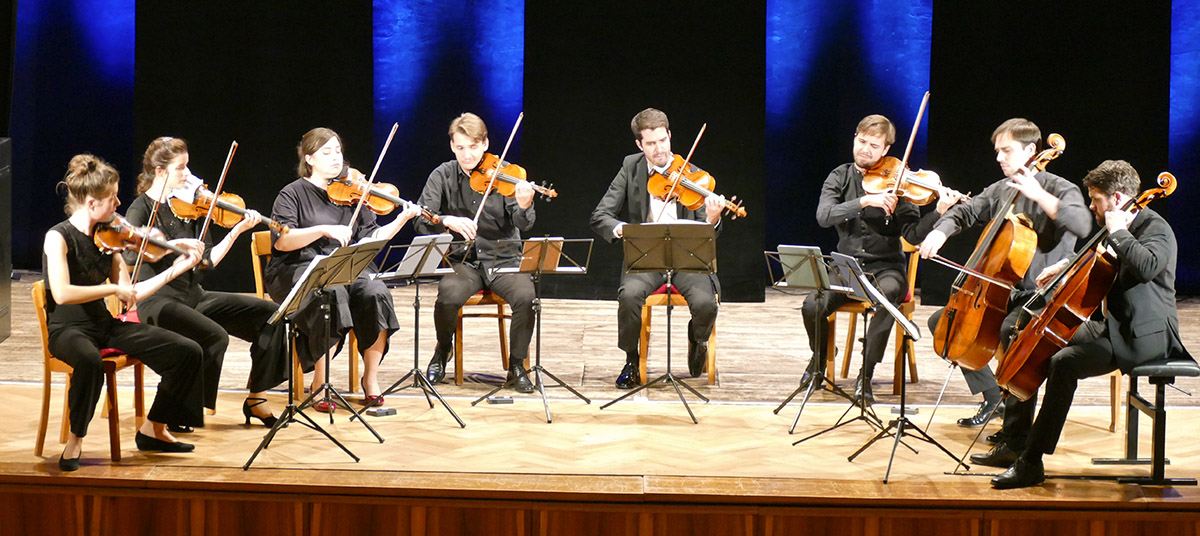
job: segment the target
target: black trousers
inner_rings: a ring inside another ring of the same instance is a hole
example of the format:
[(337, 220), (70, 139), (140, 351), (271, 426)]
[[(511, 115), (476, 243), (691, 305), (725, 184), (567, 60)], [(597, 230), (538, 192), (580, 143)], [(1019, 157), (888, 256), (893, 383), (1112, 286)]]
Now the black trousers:
[(201, 362), (203, 353), (197, 343), (181, 335), (153, 326), (137, 323), (126, 323), (110, 318), (91, 325), (49, 326), (49, 352), (75, 369), (67, 392), (71, 433), (84, 438), (102, 392), (104, 377), (100, 348), (116, 348), (141, 361), (160, 376), (161, 380), (147, 418), (154, 422), (203, 427)]
[[(386, 330), (389, 336), (399, 329), (391, 293), (383, 282), (360, 275), (352, 284), (331, 287), (325, 291), (333, 296), (328, 327), (330, 340), (326, 340), (327, 325), (319, 301), (315, 299), (315, 292), (305, 297), (298, 309), (290, 318), (294, 328), (297, 353), (305, 372), (311, 371), (316, 361), (336, 342), (337, 346), (333, 354), (340, 352), (343, 339), (352, 328), (359, 342), (360, 354), (377, 340), (381, 332)], [(285, 298), (292, 286), (283, 287), (277, 280), (268, 286), (272, 299), (279, 303)], [(291, 285), (295, 285), (304, 270), (293, 270)], [(390, 347), (390, 342), (385, 344), (384, 356)]]
[[(1111, 344), (1107, 336), (1105, 324), (1097, 321), (1089, 321), (1079, 328), (1069, 344), (1051, 357), (1049, 371), (1045, 386), (1045, 393), (1040, 411), (1028, 430), (1027, 451), (1045, 454), (1053, 454), (1061, 434), (1080, 379), (1104, 375), (1118, 369)], [(1035, 397), (1025, 403), (1031, 411)], [(1014, 428), (1008, 432), (1014, 434), (1024, 431)], [(1004, 427), (1009, 427), (1010, 423), (1006, 422)]]
[(212, 292), (197, 288), (184, 299), (164, 296), (153, 296), (137, 305), (141, 321), (181, 334), (197, 342), (203, 350), (204, 407), (215, 409), (220, 377), (230, 335), (251, 343), (251, 367), (249, 383), (251, 392), (262, 392), (284, 382), (287, 363), (286, 349), (281, 345), (275, 348), (265, 348), (258, 344), (258, 339), (268, 319), (278, 307), (274, 303), (251, 296), (221, 292)]
[[(1026, 303), (1035, 291), (1018, 290), (1013, 292), (1008, 303), (1008, 313), (1001, 323), (1001, 353), (1006, 349), (1011, 340), (1006, 334), (1010, 333), (1018, 321), (1021, 309)], [(993, 371), (989, 365), (974, 371), (963, 368), (960, 370), (972, 394), (979, 394), (998, 387)], [(928, 321), (930, 333), (936, 332), (936, 327), (945, 309), (943, 307), (931, 315)], [(1007, 420), (1009, 410), (1014, 408), (1010, 405), (1017, 402), (1014, 396), (1008, 398), (1006, 404), (1005, 412)]]
[[(851, 299), (847, 294), (829, 291), (816, 291), (809, 294), (802, 307), (802, 315), (812, 352), (821, 367), (827, 362), (826, 345), (830, 337), (828, 316)], [(884, 311), (873, 316), (868, 325), (863, 346), (864, 361), (869, 379), (875, 367), (882, 359), (895, 319)], [(883, 269), (873, 272), (877, 287), (892, 304), (897, 305), (902, 302), (907, 292), (907, 283), (903, 272), (893, 269)], [(822, 341), (818, 348), (817, 340)]]
[[(629, 355), (638, 353), (642, 318), (641, 313), (646, 298), (666, 282), (666, 273), (625, 273), (622, 277), (618, 293), (618, 347)], [(702, 273), (674, 273), (671, 282), (687, 302), (691, 315), (688, 331), (689, 340), (695, 342), (706, 342), (711, 334), (718, 311), (718, 304), (716, 297), (718, 290), (711, 275)]]
[(484, 289), (492, 291), (508, 303), (512, 312), (512, 316), (509, 334), (510, 366), (522, 363), (527, 357), (534, 326), (533, 301), (535, 297), (535, 290), (531, 277), (527, 274), (504, 274), (494, 275), (489, 279), (483, 269), (468, 264), (460, 263), (454, 265), (454, 274), (443, 277), (439, 284), (434, 313), (435, 329), (439, 347), (446, 349), (453, 343), (458, 311), (471, 296)]

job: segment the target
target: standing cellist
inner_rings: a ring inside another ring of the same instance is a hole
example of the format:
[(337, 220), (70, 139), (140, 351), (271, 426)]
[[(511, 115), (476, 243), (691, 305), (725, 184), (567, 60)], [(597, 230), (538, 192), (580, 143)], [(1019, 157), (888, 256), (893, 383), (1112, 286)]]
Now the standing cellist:
[[(1089, 235), (1091, 220), (1078, 187), (1060, 176), (1044, 171), (1031, 172), (1027, 166), (1040, 149), (1041, 133), (1037, 125), (1023, 118), (1013, 118), (1002, 123), (993, 133), (991, 138), (996, 154), (996, 159), (1005, 177), (989, 186), (968, 202), (960, 203), (946, 212), (921, 244), (920, 253), (924, 259), (935, 256), (948, 237), (979, 222), (985, 223), (1009, 208), (1008, 199), (1014, 189), (1020, 193), (1012, 204), (1012, 213), (1025, 215), (1036, 237), (1036, 249), (1023, 280), (1017, 283), (1008, 303), (1008, 314), (1000, 328), (1002, 333), (1010, 330), (1016, 319), (1015, 313), (1036, 290), (1036, 278), (1045, 268), (1071, 256), (1077, 239)], [(961, 427), (981, 427), (997, 407), (1002, 397), (991, 369), (986, 366), (976, 371), (963, 369), (964, 377), (973, 394), (983, 394), (984, 399), (975, 415), (957, 421)], [(1024, 446), (1025, 437), (997, 435), (987, 438), (997, 446), (985, 455), (972, 455), (973, 463), (1010, 463)], [(941, 315), (941, 310), (930, 317), (930, 327), (934, 332)], [(1005, 419), (1020, 419), (1020, 412), (1004, 411)]]

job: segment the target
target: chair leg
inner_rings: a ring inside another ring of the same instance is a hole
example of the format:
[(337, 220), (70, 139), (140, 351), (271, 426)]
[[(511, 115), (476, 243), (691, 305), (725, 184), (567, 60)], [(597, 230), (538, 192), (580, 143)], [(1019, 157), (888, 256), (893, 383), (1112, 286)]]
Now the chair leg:
[(707, 374), (707, 383), (710, 385), (716, 385), (716, 366), (715, 362), (716, 350), (716, 323), (714, 322), (708, 343), (708, 350), (706, 366)]
[(826, 349), (826, 364), (825, 371), (836, 371), (836, 345), (834, 341), (836, 337), (837, 323), (837, 311), (827, 317), (829, 327), (827, 339), (824, 342)]
[(1109, 429), (1110, 433), (1115, 433), (1119, 421), (1121, 393), (1123, 380), (1122, 375), (1119, 373), (1110, 375), (1110, 422)]
[(348, 356), (349, 366), (349, 384), (348, 391), (351, 393), (357, 393), (361, 383), (360, 359), (357, 339), (352, 330), (348, 335), (349, 343), (349, 352)]
[(845, 348), (843, 352), (843, 360), (841, 374), (841, 378), (848, 378), (851, 357), (853, 354), (853, 345), (857, 329), (857, 316), (850, 313), (847, 329)]
[(108, 420), (110, 447), (110, 459), (114, 462), (119, 462), (121, 457), (119, 413), (117, 398), (116, 379), (116, 373), (115, 368), (112, 364), (106, 363), (105, 368), (105, 377), (107, 398), (106, 405), (109, 411)]
[(639, 380), (641, 384), (645, 384), (647, 380), (647, 363), (649, 342), (652, 313), (652, 307), (643, 304), (641, 318), (641, 328), (639, 338), (639, 372), (640, 376)]
[[(51, 374), (49, 369), (45, 369), (43, 376), (43, 384), (42, 401), (37, 438), (34, 449), (35, 456), (41, 456), (43, 452), (44, 444), (48, 426), (48, 417), (51, 389)], [(66, 398), (64, 393), (64, 399)]]
[(455, 370), (454, 379), (457, 386), (463, 385), (463, 345), (462, 341), (463, 331), (463, 315), (461, 307), (457, 313), (457, 317), (454, 341), (454, 350)]
[(297, 354), (293, 351), (292, 361), (293, 373), (291, 386), (293, 397), (296, 401), (302, 401), (304, 392), (304, 374)]
[[(499, 341), (501, 349), (502, 364), (503, 370), (507, 371), (510, 366), (509, 357), (510, 359), (510, 349), (508, 345), (508, 339), (506, 331), (505, 318), (503, 304), (497, 304), (497, 313), (499, 332)], [(527, 366), (527, 362), (521, 364)]]
[(60, 426), (60, 444), (67, 443), (69, 432), (69, 400), (68, 396), (69, 390), (73, 376), (73, 373), (68, 372), (67, 374), (63, 399), (62, 412), (62, 416)]

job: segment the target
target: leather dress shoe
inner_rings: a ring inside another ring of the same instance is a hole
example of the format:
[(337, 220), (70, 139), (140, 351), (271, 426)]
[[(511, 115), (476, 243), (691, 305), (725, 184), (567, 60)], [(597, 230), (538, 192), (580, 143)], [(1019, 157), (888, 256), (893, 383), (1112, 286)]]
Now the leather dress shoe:
[(145, 435), (139, 431), (135, 437), (135, 442), (139, 451), (184, 452), (190, 452), (194, 450), (194, 445), (177, 441), (173, 442), (164, 441), (157, 438)]
[(627, 362), (623, 368), (615, 383), (616, 387), (620, 389), (632, 389), (640, 384), (640, 372), (637, 363)]
[(976, 414), (971, 417), (958, 419), (957, 424), (962, 427), (975, 428), (985, 425), (990, 418), (1002, 417), (1004, 407), (1000, 400), (990, 402), (986, 401), (980, 403)]
[(443, 351), (439, 346), (435, 352), (428, 365), (426, 375), (430, 383), (436, 384), (442, 382), (445, 376), (445, 365), (448, 359), (449, 350)]
[(852, 398), (854, 403), (859, 403), (860, 401), (867, 405), (873, 405), (874, 399), (870, 381), (868, 380), (865, 381), (861, 376), (855, 379)]
[(972, 454), (970, 457), (970, 463), (986, 466), (1004, 468), (1009, 467), (1018, 460), (1019, 454), (1016, 450), (1010, 448), (1007, 442), (1002, 442), (995, 445), (989, 452), (980, 454)]
[(693, 378), (699, 377), (703, 372), (707, 361), (708, 353), (708, 345), (707, 341), (699, 342), (689, 341), (688, 350), (688, 368), (690, 376)]
[(1006, 441), (1008, 438), (1008, 433), (1002, 428), (997, 432), (987, 436), (985, 439), (989, 444), (997, 444)]
[(524, 393), (533, 393), (534, 387), (530, 379), (530, 375), (526, 373), (524, 367), (518, 363), (511, 366), (508, 371), (507, 380), (512, 380), (519, 377), (512, 386), (517, 392)]
[(997, 489), (1009, 489), (1029, 487), (1043, 483), (1045, 479), (1044, 464), (1040, 461), (1030, 461), (1020, 458), (1009, 468), (1003, 473), (993, 478), (990, 484)]

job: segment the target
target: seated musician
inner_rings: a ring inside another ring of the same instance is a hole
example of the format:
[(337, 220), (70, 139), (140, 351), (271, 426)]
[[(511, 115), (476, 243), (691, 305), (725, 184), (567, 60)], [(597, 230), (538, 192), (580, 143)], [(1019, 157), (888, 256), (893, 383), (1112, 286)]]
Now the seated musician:
[[(823, 227), (836, 227), (839, 235), (838, 251), (856, 258), (866, 273), (871, 274), (880, 291), (894, 304), (899, 304), (907, 293), (906, 269), (900, 236), (915, 245), (931, 230), (938, 217), (957, 201), (957, 197), (946, 195), (940, 198), (936, 210), (922, 217), (917, 206), (888, 192), (869, 194), (863, 189), (864, 173), (882, 160), (895, 140), (895, 128), (891, 121), (882, 115), (869, 115), (859, 122), (853, 138), (853, 162), (836, 167), (824, 181), (817, 209), (817, 222)], [(808, 295), (801, 310), (813, 356), (801, 380), (801, 388), (806, 387), (826, 370), (829, 329), (828, 316), (850, 299), (845, 293), (817, 291)], [(853, 398), (872, 403), (871, 379), (875, 368), (882, 358), (895, 319), (882, 312), (873, 317), (868, 327), (863, 349), (865, 374), (855, 380)]]
[[(1116, 279), (1106, 298), (1107, 306), (1104, 320), (1089, 321), (1079, 328), (1069, 344), (1051, 357), (1041, 410), (1031, 425), (1024, 421), (1004, 424), (1010, 437), (1028, 433), (1028, 440), (1023, 451), (1009, 469), (990, 482), (1000, 489), (1034, 486), (1044, 481), (1043, 454), (1052, 454), (1060, 437), (1079, 379), (1104, 375), (1118, 369), (1125, 373), (1135, 366), (1148, 361), (1166, 358), (1189, 358), (1180, 338), (1174, 286), (1177, 254), (1176, 238), (1168, 222), (1150, 208), (1134, 214), (1121, 208), (1138, 196), (1141, 181), (1136, 171), (1124, 160), (1106, 160), (1086, 175), (1083, 182), (1088, 189), (1092, 210), (1099, 224), (1106, 227), (1109, 235), (1102, 245), (1115, 257)], [(1062, 263), (1049, 268), (1038, 280), (1045, 283), (1067, 265)], [(1012, 429), (1018, 425), (1027, 426), (1026, 430)]]
[[(1035, 293), (1037, 276), (1044, 268), (1071, 256), (1078, 238), (1086, 237), (1091, 228), (1090, 218), (1078, 187), (1066, 179), (1046, 171), (1030, 172), (1025, 166), (1039, 151), (1042, 131), (1032, 122), (1019, 117), (1004, 121), (993, 133), (991, 140), (1004, 178), (995, 182), (970, 200), (949, 210), (937, 223), (921, 245), (920, 254), (924, 259), (936, 255), (948, 237), (977, 224), (984, 225), (999, 212), (1007, 209), (1006, 198), (1014, 188), (1020, 192), (1011, 211), (1027, 216), (1037, 236), (1037, 246), (1025, 277), (1011, 294), (1008, 306), (1009, 314), (1002, 323), (1002, 333), (1010, 332), (1020, 308)], [(994, 412), (1006, 419), (1022, 418), (1019, 413), (1000, 405), (1001, 393), (991, 369), (985, 366), (977, 371), (961, 370), (973, 394), (982, 394), (984, 399), (973, 416), (959, 419), (958, 424), (964, 427), (982, 427)], [(1025, 437), (988, 436), (997, 446), (998, 456), (1011, 458), (1011, 452), (1023, 449)], [(929, 324), (931, 332), (935, 331), (941, 314), (939, 310), (930, 317)], [(1015, 404), (1016, 400), (1011, 397), (1006, 404)], [(1007, 343), (1008, 338), (1002, 335), (1001, 340)], [(973, 456), (975, 463), (982, 463)]]
[[(494, 269), (520, 259), (521, 250), (498, 245), (500, 240), (520, 240), (522, 231), (529, 231), (535, 223), (534, 191), (527, 180), (517, 183), (513, 197), (506, 198), (493, 190), (485, 199), (483, 194), (472, 189), (470, 177), (482, 160), (489, 146), (487, 128), (483, 120), (473, 113), (464, 113), (452, 121), (448, 131), (450, 148), (455, 157), (431, 171), (417, 203), (442, 216), (439, 225), (422, 219), (415, 223), (418, 232), (424, 234), (451, 232), (457, 240), (471, 241), (466, 249), (450, 252), (454, 273), (440, 280), (434, 315), (437, 345), (427, 369), (427, 378), (434, 383), (444, 380), (446, 363), (451, 353), (458, 311), (471, 296), (484, 289), (492, 291), (508, 303), (513, 311), (510, 331), (508, 380), (519, 377), (514, 386), (518, 392), (533, 392), (534, 387), (528, 376), (523, 374), (534, 326), (533, 302), (535, 291), (530, 274), (524, 273), (495, 274)], [(480, 202), (485, 204), (477, 222), (475, 218)]]
[[(673, 199), (665, 201), (651, 196), (647, 188), (649, 176), (654, 172), (665, 173), (673, 161), (669, 121), (666, 114), (654, 108), (647, 108), (632, 118), (631, 127), (636, 145), (641, 152), (626, 156), (620, 169), (591, 215), (591, 228), (602, 238), (611, 243), (623, 237), (622, 228), (626, 223), (666, 222), (678, 220), (691, 220), (705, 222), (716, 227), (719, 234), (725, 202), (723, 195), (706, 196), (704, 206), (692, 211)], [(626, 353), (626, 362), (615, 383), (618, 389), (631, 389), (640, 383), (639, 358), (639, 340), (642, 308), (647, 297), (666, 282), (666, 273), (623, 273), (618, 291), (618, 347)], [(687, 301), (691, 314), (688, 331), (688, 368), (692, 377), (700, 376), (707, 359), (707, 343), (717, 316), (719, 284), (715, 274), (677, 273), (672, 276), (672, 284)]]

